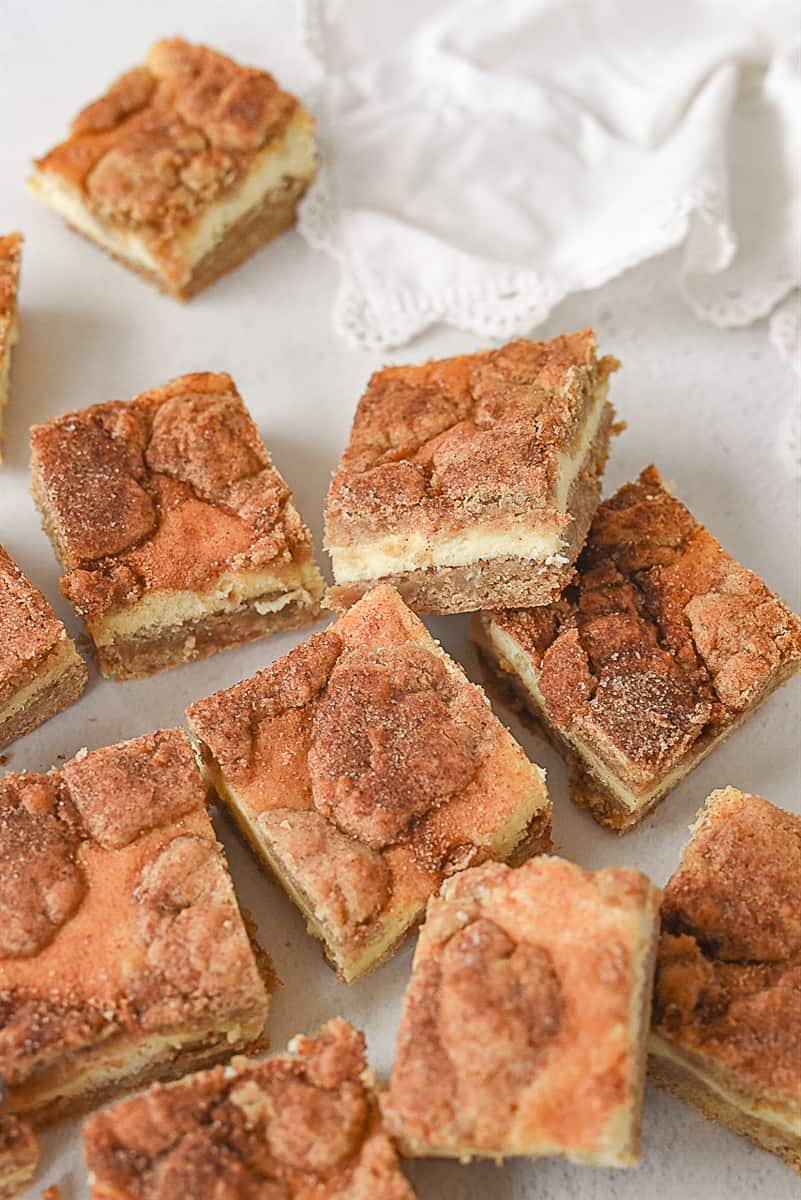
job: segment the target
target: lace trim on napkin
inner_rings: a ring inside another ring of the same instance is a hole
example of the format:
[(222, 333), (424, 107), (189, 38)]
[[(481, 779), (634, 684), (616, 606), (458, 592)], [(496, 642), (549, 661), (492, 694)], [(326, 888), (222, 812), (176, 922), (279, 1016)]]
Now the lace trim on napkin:
[[(685, 242), (681, 287), (687, 301), (698, 316), (719, 326), (742, 326), (768, 314), (789, 290), (801, 284), (801, 269), (779, 238), (774, 238), (768, 254), (761, 254), (758, 266), (737, 264), (739, 244), (731, 219), (727, 189), (705, 178), (670, 200), (661, 213), (654, 214), (642, 238), (631, 241), (599, 262), (585, 265), (581, 278), (559, 279), (526, 267), (515, 267), (455, 251), (462, 267), (460, 285), (431, 289), (420, 283), (410, 290), (382, 278), (380, 302), (371, 275), (349, 251), (340, 225), (332, 131), (327, 127), (326, 105), (323, 99), (318, 124), (325, 161), (300, 210), (299, 229), (309, 243), (339, 261), (340, 279), (334, 309), (334, 328), (353, 345), (372, 351), (401, 346), (439, 320), (482, 338), (503, 341), (532, 331), (571, 292), (597, 287), (638, 263)], [(332, 72), (326, 36), (325, 0), (303, 0), (304, 41), (329, 80)], [(438, 95), (438, 101), (471, 112), (469, 88), (460, 85), (457, 63), (455, 87)], [(797, 53), (784, 54), (782, 69), (798, 76)], [(483, 93), (474, 111), (486, 111), (487, 93)]]

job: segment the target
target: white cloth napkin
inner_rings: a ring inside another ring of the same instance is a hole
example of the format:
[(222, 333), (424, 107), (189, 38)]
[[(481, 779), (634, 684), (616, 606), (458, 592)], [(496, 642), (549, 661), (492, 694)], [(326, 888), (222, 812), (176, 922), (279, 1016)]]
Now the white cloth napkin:
[(316, 104), (324, 167), (301, 212), (301, 230), (310, 243), (338, 259), (341, 275), (334, 324), (352, 343), (371, 350), (399, 346), (438, 320), (488, 339), (505, 339), (531, 331), (566, 294), (599, 285), (636, 263), (683, 241), (682, 288), (695, 313), (722, 326), (744, 324), (766, 315), (801, 279), (801, 51), (796, 4), (773, 0), (521, 0), (305, 0), (307, 42), (323, 66)]

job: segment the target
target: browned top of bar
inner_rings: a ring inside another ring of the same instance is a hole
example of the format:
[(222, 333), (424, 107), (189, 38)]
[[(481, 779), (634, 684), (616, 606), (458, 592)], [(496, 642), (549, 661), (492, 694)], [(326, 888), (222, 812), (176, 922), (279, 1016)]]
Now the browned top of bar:
[(95, 1115), (85, 1123), (83, 1133), (87, 1167), (95, 1175), (94, 1197), (113, 1195), (121, 1200), (173, 1200), (177, 1197), (218, 1197), (228, 1200), (305, 1200), (313, 1195), (326, 1200), (412, 1200), (413, 1192), (401, 1173), (394, 1148), (382, 1128), (369, 1071), (366, 1066), (363, 1036), (340, 1018), (326, 1023), (318, 1038), (296, 1038), (291, 1052), (260, 1063), (235, 1058), (232, 1072), (220, 1068), (195, 1074), (169, 1086), (158, 1086)]
[(547, 509), (556, 524), (561, 517), (552, 509), (562, 453), (569, 450), (584, 417), (593, 387), (619, 365), (613, 358), (597, 360), (594, 333), (587, 329), (547, 341), (517, 340), (497, 350), (410, 366), (390, 367), (374, 374), (357, 408), (350, 439), (329, 490), (326, 518), (328, 542), (338, 544), (355, 539), (360, 531), (378, 533), (425, 518), (428, 523), (460, 527), (492, 507), (521, 514), (531, 509)]
[(62, 590), (88, 620), (97, 620), (112, 609), (128, 606), (150, 591), (198, 589), (209, 586), (224, 573), (268, 569), (276, 575), (296, 574), (297, 562), (311, 557), (311, 536), (295, 509), (287, 486), (271, 464), (267, 450), (229, 375), (199, 373), (183, 376), (125, 402), (114, 401), (67, 414), (31, 430), (34, 482), (47, 527), (64, 570)]
[(577, 567), (576, 581), (557, 602), (540, 608), (493, 613), (493, 619), (529, 651), (538, 669), (540, 688), (555, 726), (578, 731), (598, 747), (611, 749), (618, 772), (623, 761), (634, 782), (644, 783), (669, 769), (705, 731), (725, 726), (757, 699), (775, 670), (790, 663), (801, 667), (801, 622), (761, 580), (730, 557), (711, 534), (662, 485), (657, 469), (650, 467), (599, 507)]
[(5, 689), (21, 672), (31, 668), (52, 651), (67, 637), (64, 627), (45, 598), (30, 582), (10, 557), (4, 548), (0, 545), (0, 702), (4, 697)]
[(187, 737), (178, 730), (157, 732), (121, 745), (79, 755), (47, 775), (17, 774), (0, 779), (0, 1078), (13, 1087), (56, 1060), (115, 1036), (143, 1037), (160, 1032), (219, 1026), (220, 1020), (251, 1020), (266, 1008), (265, 996), (227, 872), (205, 809), (205, 793)]
[(9, 340), (16, 320), (17, 308), (17, 296), (23, 237), (18, 233), (0, 236), (0, 360), (1, 362), (9, 346)]
[(426, 897), (444, 875), (487, 856), (486, 842), (514, 813), (522, 794), (545, 793), (539, 775), (493, 715), (482, 692), (440, 653), (422, 624), (389, 587), (376, 588), (336, 622), (251, 679), (193, 705), (187, 712), (192, 731), (209, 747), (225, 779), (279, 858), (292, 863), (317, 911), (346, 943), (361, 940), (402, 891), (404, 876), (414, 878)]
[(215, 51), (177, 38), (158, 42), (149, 50), (146, 62), (119, 77), (104, 95), (79, 113), (72, 124), (69, 138), (36, 162), (39, 168), (78, 189), (86, 206), (103, 219), (133, 229), (153, 242), (168, 244), (192, 218), (225, 193), (235, 189), (259, 152), (282, 137), (299, 104), (295, 98), (280, 89), (273, 78), (264, 71), (242, 66)]
[[(617, 867), (591, 873), (563, 860), (539, 856), (516, 870), (490, 863), (455, 876), (429, 904), (404, 1005), (390, 1090), (383, 1107), (391, 1130), (415, 1151), (436, 1150), (514, 1154), (533, 1150), (591, 1154), (610, 1145), (612, 1121), (634, 1102), (638, 1085), (638, 1006), (632, 1001), (648, 983), (643, 974), (657, 926), (658, 893), (638, 871)], [(622, 1151), (630, 1131), (625, 1118), (614, 1137)]]
[(761, 798), (729, 788), (713, 792), (663, 896), (663, 932), (658, 963), (654, 1013), (657, 1032), (679, 1046), (732, 1074), (742, 1087), (759, 1095), (770, 1094), (801, 1108), (798, 1072), (801, 1053), (801, 817), (778, 808)]
[(3, 1176), (6, 1171), (19, 1170), (32, 1167), (38, 1159), (38, 1147), (36, 1139), (30, 1126), (11, 1114), (0, 1113), (0, 1188), (3, 1183)]

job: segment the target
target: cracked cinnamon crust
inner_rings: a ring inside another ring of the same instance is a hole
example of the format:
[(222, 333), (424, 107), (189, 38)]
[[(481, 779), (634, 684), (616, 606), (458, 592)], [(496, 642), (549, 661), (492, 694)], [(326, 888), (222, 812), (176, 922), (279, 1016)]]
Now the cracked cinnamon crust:
[(336, 622), (251, 679), (190, 706), (186, 715), (208, 780), (231, 813), (256, 855), (277, 878), (301, 911), (341, 979), (351, 983), (390, 956), (422, 917), (427, 899), (448, 875), (488, 858), (519, 860), (550, 848), (551, 809), (541, 769), (533, 765), (492, 713), (483, 693), (442, 650), (392, 589), (380, 586)]
[(32, 193), (66, 219), (68, 225), (167, 294), (184, 301), (234, 267), (294, 223), (298, 202), (316, 173), (314, 122), (295, 97), (281, 90), (268, 73), (241, 65), (208, 48), (176, 38), (154, 43), (144, 63), (119, 77), (104, 96), (90, 104), (73, 121), (69, 137), (36, 162), (29, 184)]
[(572, 584), (555, 604), (537, 609), (484, 612), (473, 623), (473, 637), (492, 669), (507, 683), (570, 763), (572, 798), (603, 824), (622, 834), (635, 826), (708, 754), (772, 693), (801, 667), (801, 622), (757, 576), (727, 555), (718, 542), (664, 486), (653, 465), (598, 508)]
[(679, 866), (664, 890), (661, 939), (658, 953), (648, 1073), (658, 1085), (776, 1155), (801, 1174), (801, 817), (729, 786), (711, 794), (693, 827)]
[(60, 588), (87, 624), (101, 673), (119, 679), (142, 677), (275, 632), (307, 625), (317, 619), (323, 584), (313, 556), (311, 536), (228, 374), (197, 373), (183, 376), (125, 402), (114, 401), (73, 412), (32, 429), (32, 490), (46, 530), (65, 573)]
[(64, 626), (42, 594), (36, 589), (10, 557), (4, 547), (0, 546), (0, 750), (73, 703), (83, 692), (88, 676), (86, 668)]
[(381, 1103), (387, 1125), (406, 1155), (460, 1158), (522, 1156), (562, 1156), (585, 1166), (631, 1166), (638, 1156), (653, 969), (658, 929), (659, 893), (642, 873), (624, 867), (589, 872), (560, 858), (542, 856), (514, 869), (495, 863), (468, 870), (449, 880), (429, 903), (405, 997), (390, 1088)]
[(389, 367), (375, 374), (358, 406), (349, 442), (331, 484), (327, 500), (325, 545), (331, 555), (335, 584), (325, 597), (329, 606), (343, 610), (377, 582), (391, 584), (416, 612), (451, 613), (498, 606), (546, 604), (557, 596), (569, 580), (598, 501), (614, 414), (607, 398), (609, 376), (619, 365), (613, 357), (597, 359), (594, 334), (588, 329), (548, 341), (517, 340), (497, 350), (411, 366)]
[(186, 734), (172, 729), (89, 753), (83, 751), (49, 774), (11, 774), (0, 780), (0, 1084), (5, 1085), (7, 1108), (39, 1125), (93, 1106), (120, 1091), (228, 1057), (232, 1053), (260, 1043), (266, 1019), (268, 997), (205, 806), (206, 794)]
[(10, 384), (12, 350), (19, 337), (19, 326), (17, 298), (23, 239), (21, 233), (13, 233), (0, 237), (0, 466), (3, 461), (3, 427), (4, 411), (7, 404)]
[(92, 1188), (92, 1200), (174, 1200), (178, 1197), (237, 1200), (312, 1200), (413, 1200), (413, 1192), (401, 1172), (394, 1147), (382, 1127), (372, 1075), (366, 1064), (364, 1036), (343, 1020), (334, 1018), (324, 1025), (317, 1038), (297, 1037), (290, 1044), (289, 1052), (260, 1063), (237, 1057), (229, 1067), (202, 1072), (117, 1104), (87, 1120), (83, 1132), (84, 1153)]
[(32, 1180), (38, 1161), (39, 1153), (38, 1144), (30, 1126), (11, 1115), (0, 1112), (0, 1200), (12, 1200)]

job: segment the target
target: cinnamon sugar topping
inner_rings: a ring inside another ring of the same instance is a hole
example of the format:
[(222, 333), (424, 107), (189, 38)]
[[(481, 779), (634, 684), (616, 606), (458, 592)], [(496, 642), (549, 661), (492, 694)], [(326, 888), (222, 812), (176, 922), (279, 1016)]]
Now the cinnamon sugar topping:
[(8, 1086), (11, 1107), (18, 1105), (16, 1089), (34, 1109), (37, 1086), (55, 1071), (66, 1087), (86, 1056), (108, 1048), (112, 1057), (143, 1053), (150, 1034), (226, 1041), (229, 1027), (239, 1030), (231, 1044), (241, 1046), (262, 1032), (267, 999), (205, 807), (205, 794), (188, 741), (180, 731), (162, 731), (118, 746), (82, 754), (47, 775), (7, 775), (0, 785), (0, 1076)]
[(43, 595), (29, 581), (4, 548), (0, 545), (0, 701), (4, 700), (7, 689), (13, 686), (20, 673), (33, 668), (67, 638), (65, 628)]
[(711, 794), (682, 855), (681, 863), (665, 889), (662, 911), (663, 931), (658, 958), (654, 1005), (655, 1028), (660, 1036), (713, 1070), (723, 1071), (737, 1090), (793, 1106), (801, 1117), (798, 1070), (801, 1059), (801, 1008), (797, 1000), (801, 981), (801, 818), (729, 786)]
[(281, 137), (299, 104), (265, 72), (243, 66), (205, 47), (174, 38), (154, 44), (145, 64), (122, 75), (103, 97), (86, 107), (74, 120), (69, 138), (38, 161), (37, 166), (79, 189), (89, 210), (118, 224), (141, 230), (156, 242), (168, 241), (209, 204), (236, 187), (261, 149)]
[(644, 1001), (649, 985), (649, 956), (655, 936), (657, 893), (637, 871), (616, 868), (590, 873), (557, 858), (537, 858), (516, 870), (491, 863), (456, 875), (429, 904), (404, 1005), (391, 1086), (383, 1107), (389, 1123), (408, 1153), (458, 1156), (565, 1154), (581, 1162), (632, 1162), (636, 1149), (641, 1084)]
[(700, 741), (719, 734), (793, 669), (801, 668), (801, 623), (759, 578), (726, 554), (712, 535), (662, 485), (657, 469), (650, 467), (599, 508), (577, 566), (576, 581), (555, 604), (536, 609), (499, 611), (487, 618), (512, 637), (532, 659), (549, 720), (557, 730), (580, 738), (636, 792), (655, 783)]
[(568, 450), (583, 419), (592, 389), (618, 366), (612, 357), (596, 361), (593, 331), (586, 330), (543, 342), (519, 340), (497, 350), (413, 366), (387, 367), (373, 376), (357, 410), (349, 443), (331, 485), (326, 511), (327, 541), (340, 544), (366, 533), (389, 533), (412, 522), (416, 528), (451, 526), (458, 529), (494, 507), (520, 514), (534, 507), (549, 509), (556, 524), (566, 519), (553, 509), (561, 453)]
[(465, 679), (390, 588), (377, 588), (329, 628), (248, 681), (193, 705), (188, 711), (190, 727), (203, 746), (216, 786), (255, 844), (291, 878), (316, 920), (324, 924), (330, 952), (348, 977), (357, 956), (388, 937), (395, 924), (400, 938), (443, 877), (471, 861), (510, 854), (524, 840), (535, 814), (542, 822), (539, 847), (547, 846), (549, 809), (540, 775), (493, 716), (482, 693)]
[(382, 1129), (365, 1057), (363, 1036), (342, 1020), (330, 1020), (317, 1038), (299, 1037), (292, 1044), (292, 1052), (259, 1064), (237, 1059), (232, 1071), (215, 1070), (201, 1073), (114, 1106), (92, 1117), (83, 1128), (87, 1164), (95, 1179), (93, 1195), (137, 1196), (141, 1200), (173, 1200), (178, 1196), (225, 1196), (225, 1200), (254, 1200), (255, 1196), (302, 1200), (313, 1193), (334, 1200), (412, 1200), (412, 1191), (400, 1172), (394, 1148)]
[(284, 481), (271, 464), (266, 449), (229, 375), (201, 373), (182, 377), (126, 402), (111, 402), (68, 414), (32, 430), (34, 489), (48, 530), (65, 571), (61, 589), (93, 627), (112, 612), (129, 609), (148, 594), (210, 589), (227, 574), (268, 572), (277, 591), (311, 587), (310, 612), (323, 587), (313, 564), (310, 534), (294, 507)]

